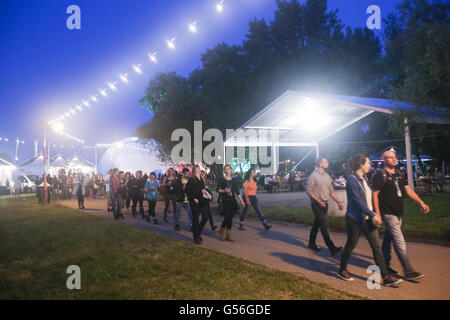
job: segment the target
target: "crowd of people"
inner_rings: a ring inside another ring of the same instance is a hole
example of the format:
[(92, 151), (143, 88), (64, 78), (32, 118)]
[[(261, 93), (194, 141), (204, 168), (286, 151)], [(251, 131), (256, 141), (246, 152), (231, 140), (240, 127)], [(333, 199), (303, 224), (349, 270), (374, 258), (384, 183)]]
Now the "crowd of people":
[[(366, 237), (371, 247), (375, 263), (380, 269), (383, 284), (387, 286), (398, 285), (401, 281), (397, 272), (390, 267), (392, 245), (401, 262), (406, 279), (416, 280), (425, 276), (413, 268), (407, 257), (405, 241), (401, 229), (403, 210), (403, 197), (407, 196), (416, 201), (427, 214), (431, 210), (408, 185), (404, 174), (396, 168), (397, 164), (396, 154), (392, 151), (386, 151), (383, 155), (384, 167), (373, 171), (369, 158), (363, 154), (354, 155), (346, 164), (349, 170), (346, 180), (347, 206), (345, 218), (347, 229), (347, 239), (344, 247), (336, 246), (328, 232), (326, 217), (330, 200), (335, 201), (340, 210), (344, 210), (344, 205), (335, 194), (331, 178), (327, 171), (329, 163), (326, 158), (318, 158), (317, 167), (309, 176), (304, 186), (310, 199), (315, 218), (309, 237), (308, 248), (314, 251), (321, 251), (320, 247), (316, 245), (316, 238), (320, 231), (331, 255), (335, 256), (341, 252), (338, 277), (347, 281), (354, 281), (347, 269), (348, 261), (362, 234)], [(185, 168), (178, 172), (171, 167), (164, 175), (157, 175), (154, 171), (148, 174), (138, 171), (134, 173), (121, 171), (117, 168), (111, 169), (105, 177), (101, 175), (84, 176), (81, 172), (67, 179), (63, 173), (56, 179), (50, 180), (53, 185), (65, 190), (73, 186), (72, 195), (77, 197), (79, 208), (84, 210), (84, 198), (90, 191), (93, 197), (104, 194), (108, 211), (112, 212), (114, 219), (124, 219), (124, 209), (130, 210), (134, 218), (140, 217), (150, 223), (159, 224), (155, 210), (158, 197), (163, 198), (165, 206), (161, 217), (168, 224), (168, 213), (173, 212), (173, 226), (176, 231), (180, 230), (180, 212), (185, 211), (188, 217), (194, 243), (203, 244), (202, 231), (209, 220), (212, 231), (216, 229), (211, 211), (211, 202), (215, 200), (210, 188), (211, 176), (195, 164), (191, 169)], [(220, 239), (226, 241), (234, 241), (232, 235), (233, 216), (242, 208), (239, 219), (239, 230), (245, 230), (243, 223), (250, 207), (254, 208), (264, 228), (268, 230), (272, 227), (265, 218), (257, 199), (258, 182), (268, 178), (259, 176), (255, 169), (250, 169), (244, 176), (233, 174), (231, 165), (224, 165), (223, 176), (213, 181), (218, 195), (219, 211), (223, 218), (219, 233)], [(380, 243), (377, 226), (385, 225), (386, 231), (382, 243)], [(148, 202), (147, 211), (144, 210), (144, 202)], [(366, 176), (371, 172), (371, 180)]]

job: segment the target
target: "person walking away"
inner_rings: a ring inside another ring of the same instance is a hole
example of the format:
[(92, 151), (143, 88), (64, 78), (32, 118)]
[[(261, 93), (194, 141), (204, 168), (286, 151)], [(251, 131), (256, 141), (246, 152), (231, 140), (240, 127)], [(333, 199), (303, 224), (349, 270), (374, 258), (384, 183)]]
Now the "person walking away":
[(110, 169), (105, 176), (105, 194), (107, 205), (107, 210), (108, 212), (112, 211), (112, 203), (110, 185), (109, 181), (112, 174), (113, 169)]
[(349, 165), (354, 172), (348, 176), (346, 188), (348, 204), (346, 215), (347, 235), (347, 240), (343, 251), (341, 257), (340, 267), (337, 276), (346, 281), (352, 281), (354, 280), (347, 271), (347, 264), (353, 250), (357, 244), (362, 232), (367, 239), (372, 250), (375, 262), (380, 269), (381, 276), (385, 286), (393, 286), (399, 284), (402, 280), (390, 275), (387, 269), (381, 250), (379, 236), (377, 229), (377, 225), (381, 225), (381, 216), (374, 212), (372, 197), (372, 191), (369, 186), (365, 175), (369, 172), (371, 164), (369, 158), (362, 154), (358, 154), (348, 160)]
[(142, 171), (138, 170), (135, 174), (135, 177), (130, 180), (128, 184), (128, 188), (131, 190), (132, 200), (132, 213), (134, 218), (136, 218), (137, 211), (136, 210), (138, 202), (139, 204), (139, 215), (140, 213), (143, 219), (144, 217), (144, 209), (143, 205), (144, 195), (144, 190), (145, 182), (146, 182), (142, 177)]
[(235, 213), (237, 212), (238, 208), (236, 200), (236, 195), (239, 199), (243, 208), (245, 205), (239, 192), (239, 182), (233, 179), (231, 175), (232, 169), (231, 165), (224, 165), (224, 176), (219, 180), (218, 185), (218, 191), (221, 196), (223, 215), (224, 213), (224, 220), (221, 226), (220, 233), (220, 240), (234, 241), (231, 236), (232, 224), (232, 220)]
[(203, 169), (201, 172), (201, 178), (203, 179), (207, 193), (209, 194), (209, 198), (207, 202), (208, 216), (208, 220), (210, 224), (212, 231), (216, 231), (214, 230), (218, 228), (217, 227), (214, 223), (210, 206), (210, 204), (213, 200), (213, 195), (211, 191), (209, 190), (208, 181), (208, 177), (205, 171)]
[(179, 220), (182, 208), (186, 210), (190, 223), (190, 229), (192, 232), (192, 223), (193, 225), (192, 212), (188, 196), (186, 192), (186, 187), (188, 182), (190, 178), (190, 173), (188, 168), (183, 168), (181, 176), (174, 182), (174, 186), (176, 195), (176, 209), (174, 217), (175, 230), (178, 231), (180, 230)]
[(326, 217), (328, 209), (328, 201), (332, 198), (338, 205), (340, 210), (344, 210), (344, 206), (337, 197), (334, 191), (331, 178), (326, 171), (329, 165), (327, 158), (319, 158), (317, 162), (317, 169), (312, 172), (307, 181), (306, 191), (311, 200), (311, 204), (315, 217), (313, 225), (310, 234), (308, 247), (315, 251), (319, 251), (322, 249), (316, 245), (316, 240), (319, 228), (321, 232), (325, 242), (330, 251), (331, 255), (334, 256), (343, 249), (340, 247), (336, 247), (330, 237), (327, 226)]
[[(205, 188), (205, 184), (201, 178), (201, 169), (198, 165), (194, 165), (192, 171), (192, 176), (189, 180), (186, 186), (186, 191), (189, 200), (193, 218), (192, 230), (193, 234), (194, 243), (198, 244), (202, 244), (203, 242), (201, 235), (202, 230), (208, 219), (207, 203), (208, 199), (206, 195), (208, 194)], [(199, 219), (200, 215), (202, 218), (199, 223)]]
[(256, 177), (256, 169), (252, 169), (247, 172), (244, 180), (243, 187), (244, 194), (243, 199), (245, 206), (242, 212), (240, 217), (239, 230), (245, 230), (243, 226), (243, 222), (250, 207), (250, 204), (254, 208), (258, 215), (265, 229), (265, 230), (269, 230), (272, 226), (268, 224), (263, 214), (259, 205), (258, 200), (256, 196), (257, 189), (258, 187), (255, 179)]
[(164, 217), (164, 221), (168, 223), (167, 215), (169, 208), (170, 203), (172, 203), (172, 209), (175, 216), (176, 210), (176, 192), (174, 186), (174, 184), (176, 180), (175, 172), (173, 168), (169, 168), (167, 172), (167, 174), (164, 178), (162, 185), (164, 186), (165, 191), (164, 196), (165, 202)]
[(388, 270), (393, 274), (398, 273), (390, 267), (392, 243), (404, 270), (405, 279), (410, 280), (418, 280), (425, 275), (416, 271), (412, 266), (408, 259), (405, 240), (401, 230), (403, 211), (403, 195), (406, 195), (416, 202), (420, 204), (425, 214), (431, 211), (429, 206), (425, 204), (417, 194), (408, 186), (407, 181), (401, 171), (396, 169), (397, 159), (395, 152), (389, 150), (384, 152), (382, 157), (385, 167), (377, 171), (373, 176), (374, 198), (375, 212), (381, 216), (386, 229), (382, 245), (382, 249), (384, 257)]
[(157, 180), (156, 181), (156, 176), (155, 172), (151, 172), (149, 177), (145, 185), (144, 191), (146, 194), (146, 198), (148, 202), (148, 216), (147, 214), (146, 219), (150, 224), (150, 217), (153, 217), (153, 220), (154, 224), (159, 224), (156, 218), (155, 209), (157, 203), (158, 193), (158, 188), (159, 184)]
[(124, 217), (121, 213), (121, 205), (120, 180), (118, 176), (118, 169), (114, 168), (111, 174), (111, 176), (109, 182), (110, 196), (111, 194), (112, 210), (114, 219), (117, 220), (121, 218), (124, 219)]
[(85, 191), (85, 182), (84, 177), (82, 173), (78, 173), (75, 178), (75, 185), (74, 187), (73, 196), (77, 196), (78, 202), (79, 209), (85, 209), (84, 203)]

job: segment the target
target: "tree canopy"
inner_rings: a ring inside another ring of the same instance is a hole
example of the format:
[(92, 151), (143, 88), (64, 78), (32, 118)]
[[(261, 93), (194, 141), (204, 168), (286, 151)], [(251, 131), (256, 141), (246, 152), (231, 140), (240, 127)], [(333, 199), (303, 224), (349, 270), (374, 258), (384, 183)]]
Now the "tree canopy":
[[(383, 40), (366, 28), (351, 28), (342, 24), (338, 16), (339, 12), (327, 9), (327, 0), (309, 0), (303, 5), (296, 0), (278, 0), (274, 21), (267, 22), (263, 19), (254, 19), (249, 22), (248, 32), (241, 45), (232, 46), (221, 42), (201, 56), (202, 66), (185, 77), (172, 73), (160, 73), (151, 80), (140, 102), (153, 116), (150, 122), (138, 128), (138, 135), (159, 140), (167, 151), (171, 148), (170, 133), (177, 128), (192, 130), (194, 120), (202, 120), (204, 125), (221, 129), (238, 127), (265, 106), (287, 90), (294, 90), (398, 99), (420, 106), (434, 108), (450, 108), (450, 56), (449, 3), (439, 0), (410, 0), (400, 3), (397, 12), (388, 15)], [(399, 120), (389, 120), (385, 116), (372, 118), (366, 121), (382, 121), (390, 130), (372, 130), (378, 126), (373, 122), (368, 129), (380, 134), (379, 138), (399, 138), (404, 133), (397, 130)], [(438, 158), (449, 157), (428, 143), (429, 148), (423, 149)], [(434, 132), (430, 135), (443, 134), (449, 130), (441, 126), (426, 126)], [(413, 140), (415, 152), (424, 147), (423, 141)], [(367, 146), (369, 152), (375, 152), (377, 147)], [(360, 138), (367, 136), (360, 130)]]

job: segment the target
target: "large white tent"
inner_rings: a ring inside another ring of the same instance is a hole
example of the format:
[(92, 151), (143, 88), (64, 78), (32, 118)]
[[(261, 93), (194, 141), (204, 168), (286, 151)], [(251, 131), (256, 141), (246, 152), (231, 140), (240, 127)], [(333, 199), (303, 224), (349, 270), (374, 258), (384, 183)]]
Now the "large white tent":
[(20, 165), (19, 168), (21, 172), (25, 175), (29, 176), (31, 176), (29, 175), (42, 177), (44, 172), (44, 157), (41, 153), (38, 157), (33, 157)]
[[(232, 135), (226, 137), (224, 151), (227, 159), (232, 158), (234, 147), (242, 146), (257, 147), (271, 147), (272, 153), (272, 172), (278, 172), (278, 147), (313, 147), (316, 151), (316, 156), (319, 157), (319, 143), (325, 139), (374, 112), (393, 114), (394, 108), (402, 108), (408, 110), (416, 110), (415, 106), (402, 102), (385, 99), (335, 95), (290, 91), (286, 92), (237, 129)], [(419, 109), (420, 118), (413, 120), (431, 123), (450, 124), (450, 119), (448, 113), (446, 114)], [(405, 118), (405, 139), (409, 186), (413, 187), (413, 178), (411, 160), (411, 148), (409, 128)]]
[(90, 174), (96, 171), (96, 165), (76, 154), (74, 154), (68, 161), (67, 167), (66, 168), (68, 173), (72, 173), (81, 172), (85, 174), (89, 173)]
[(166, 171), (171, 164), (162, 153), (160, 149), (160, 144), (154, 140), (150, 139), (141, 139), (137, 137), (129, 137), (112, 144), (101, 157), (98, 163), (98, 172), (105, 174), (112, 168), (118, 168), (123, 171), (129, 171), (134, 173), (138, 170), (148, 173), (153, 172)]

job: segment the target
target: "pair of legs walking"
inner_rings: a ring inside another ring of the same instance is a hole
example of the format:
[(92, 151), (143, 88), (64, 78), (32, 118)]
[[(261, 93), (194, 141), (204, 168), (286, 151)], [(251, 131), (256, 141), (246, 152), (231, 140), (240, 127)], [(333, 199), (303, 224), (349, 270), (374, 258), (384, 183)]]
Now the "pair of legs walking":
[(112, 210), (114, 218), (115, 219), (123, 218), (123, 216), (121, 213), (121, 197), (120, 193), (111, 193), (110, 196), (111, 196)]
[(175, 203), (174, 207), (174, 218), (175, 230), (180, 230), (179, 223), (179, 219), (181, 214), (181, 210), (182, 208), (185, 209), (188, 215), (191, 227), (193, 225), (193, 221), (192, 212), (191, 208), (190, 203), (184, 202), (180, 202), (182, 203)]
[[(193, 234), (194, 242), (198, 243), (202, 243), (201, 233), (204, 227), (208, 220), (208, 203), (204, 201), (197, 203), (193, 202), (189, 203), (192, 211), (192, 230)], [(201, 215), (201, 220), (199, 223), (199, 219)]]
[(167, 216), (168, 211), (170, 203), (172, 203), (172, 209), (175, 216), (177, 205), (176, 198), (176, 194), (174, 193), (165, 193), (164, 196), (165, 203), (164, 216), (164, 221), (166, 222), (168, 221)]
[(249, 202), (250, 200), (250, 205), (246, 203), (246, 197), (247, 196), (243, 195), (243, 200), (245, 204), (245, 206), (240, 216), (240, 224), (239, 228), (240, 230), (244, 230), (242, 223), (245, 219), (247, 213), (251, 205), (254, 208), (258, 215), (263, 225), (266, 229), (266, 230), (270, 228), (271, 226), (267, 224), (267, 222), (260, 208), (257, 197), (255, 196), (248, 196)]
[(154, 220), (154, 224), (158, 224), (156, 217), (155, 208), (157, 203), (157, 199), (155, 198), (153, 199), (147, 199), (149, 210), (148, 209), (148, 214), (146, 217), (147, 221), (150, 222), (150, 218), (151, 216)]
[(333, 255), (341, 249), (336, 247), (330, 237), (328, 230), (326, 218), (326, 214), (328, 209), (328, 202), (325, 207), (321, 207), (315, 200), (311, 202), (312, 207), (315, 217), (313, 225), (310, 233), (309, 244), (309, 248), (317, 250), (321, 250), (316, 244), (316, 240), (319, 229), (322, 234), (324, 241)]
[(139, 204), (139, 215), (140, 213), (143, 218), (144, 214), (144, 206), (143, 204), (144, 198), (143, 194), (139, 193), (132, 196), (132, 213), (134, 217), (135, 217), (137, 213), (136, 209), (137, 207), (138, 202)]

